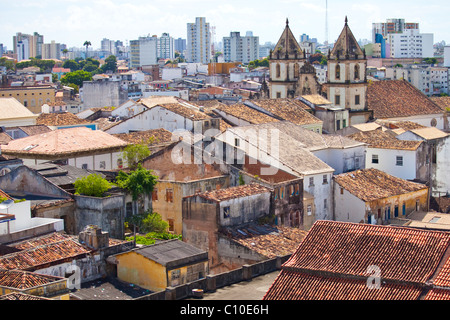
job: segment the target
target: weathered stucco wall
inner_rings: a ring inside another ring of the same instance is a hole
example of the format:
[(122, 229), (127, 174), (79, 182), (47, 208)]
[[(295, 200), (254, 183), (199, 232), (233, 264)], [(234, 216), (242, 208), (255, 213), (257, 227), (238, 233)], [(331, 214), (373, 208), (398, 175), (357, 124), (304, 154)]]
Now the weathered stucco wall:
[(125, 217), (124, 206), (124, 195), (113, 195), (102, 198), (77, 195), (73, 198), (75, 199), (76, 207), (74, 214), (75, 218), (75, 232), (76, 234), (80, 232), (88, 225), (95, 225), (99, 227), (103, 230), (109, 232), (111, 238), (122, 239), (124, 238), (124, 221)]

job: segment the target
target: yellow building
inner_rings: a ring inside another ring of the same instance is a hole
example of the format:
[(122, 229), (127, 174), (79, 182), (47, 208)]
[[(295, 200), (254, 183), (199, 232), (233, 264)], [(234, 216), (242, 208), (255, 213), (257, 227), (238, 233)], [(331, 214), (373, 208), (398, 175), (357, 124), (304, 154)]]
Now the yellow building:
[(208, 253), (182, 241), (175, 239), (162, 242), (115, 255), (114, 260), (117, 267), (117, 276), (120, 280), (131, 283), (155, 292), (164, 290), (168, 287), (172, 287), (192, 282), (205, 277), (209, 273), (208, 258)]
[(19, 86), (17, 87), (0, 88), (0, 98), (8, 98), (12, 97), (15, 98), (32, 112), (36, 114), (41, 113), (41, 107), (45, 104), (54, 103), (55, 101), (56, 90), (50, 86)]
[(69, 290), (67, 286), (67, 279), (65, 278), (46, 275), (20, 270), (0, 270), (0, 296), (7, 295), (13, 293), (17, 293), (57, 300), (69, 300)]

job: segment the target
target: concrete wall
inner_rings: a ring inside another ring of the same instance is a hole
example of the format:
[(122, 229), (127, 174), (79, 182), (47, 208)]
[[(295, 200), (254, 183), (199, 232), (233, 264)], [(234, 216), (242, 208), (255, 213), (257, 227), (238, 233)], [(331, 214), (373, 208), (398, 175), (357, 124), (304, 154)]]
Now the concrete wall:
[(128, 96), (126, 91), (122, 90), (119, 81), (92, 81), (88, 82), (83, 82), (82, 97), (84, 109), (87, 109), (95, 107), (99, 107), (99, 108), (111, 106), (116, 107), (120, 106), (123, 103), (128, 100)]
[[(221, 201), (220, 204), (219, 223), (221, 227), (225, 227), (238, 225), (247, 223), (251, 221), (255, 221), (259, 218), (270, 214), (271, 193), (269, 192), (243, 197), (235, 198)], [(229, 217), (224, 217), (224, 212), (225, 208), (229, 208)]]
[(281, 265), (289, 259), (290, 255), (278, 257), (249, 265), (244, 265), (243, 267), (233, 270), (214, 275), (209, 275), (202, 279), (176, 287), (168, 287), (165, 291), (153, 293), (136, 299), (137, 300), (179, 300), (188, 298), (193, 296), (192, 291), (194, 289), (200, 289), (206, 292), (213, 292), (217, 289), (244, 281), (249, 281), (253, 278), (262, 275), (279, 270), (281, 269)]
[[(366, 165), (366, 146), (359, 146), (357, 147), (341, 149), (329, 149), (331, 148), (315, 151), (312, 153), (335, 170), (333, 174), (339, 174), (357, 169), (364, 169)], [(358, 162), (359, 166), (357, 167)]]
[(74, 214), (75, 216), (75, 234), (77, 234), (83, 230), (87, 225), (95, 225), (99, 227), (103, 230), (109, 232), (111, 238), (122, 239), (124, 238), (124, 224), (125, 220), (124, 203), (124, 195), (113, 195), (103, 198), (74, 195), (76, 206)]

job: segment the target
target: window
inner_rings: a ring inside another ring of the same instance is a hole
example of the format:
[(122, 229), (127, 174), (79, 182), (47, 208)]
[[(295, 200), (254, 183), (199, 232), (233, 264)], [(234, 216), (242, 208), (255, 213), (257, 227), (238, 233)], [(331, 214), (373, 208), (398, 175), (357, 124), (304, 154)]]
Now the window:
[(340, 130), (340, 120), (336, 120), (336, 130)]
[(340, 194), (343, 195), (344, 193), (344, 188), (341, 187), (340, 190)]
[(328, 208), (327, 207), (327, 199), (324, 199), (324, 209)]
[(379, 162), (379, 160), (378, 155), (374, 154), (372, 156), (372, 163), (374, 164), (378, 164)]
[(360, 95), (355, 95), (355, 105), (360, 105)]
[(297, 184), (295, 186), (295, 194), (298, 195), (299, 195), (300, 186), (301, 185)]
[(403, 156), (396, 156), (396, 166), (403, 166)]
[(347, 127), (346, 126), (346, 119), (343, 119), (343, 128)]
[(173, 201), (173, 190), (171, 189), (166, 189), (166, 199), (164, 199), (168, 202), (172, 203)]
[(169, 227), (169, 231), (172, 231), (173, 233), (174, 229), (174, 219), (168, 219)]
[(237, 138), (235, 138), (235, 146), (238, 147), (239, 147), (239, 139)]
[(355, 158), (355, 169), (359, 169), (360, 167), (360, 159), (359, 158)]
[(335, 75), (335, 79), (338, 80), (340, 79), (340, 65), (336, 65)]
[(277, 63), (276, 66), (276, 77), (279, 78), (281, 77), (281, 67), (279, 63)]
[(356, 66), (355, 64), (354, 73), (354, 78), (355, 80), (359, 80), (360, 68), (358, 64)]
[(100, 161), (100, 165), (99, 163), (100, 169), (105, 169), (106, 167), (106, 162), (104, 161)]
[(228, 206), (226, 207), (224, 207), (223, 210), (223, 217), (225, 218), (229, 218), (230, 216), (230, 207)]
[(335, 95), (335, 103), (336, 105), (340, 105), (340, 95)]
[(307, 205), (307, 214), (308, 216), (312, 215), (312, 206), (311, 205)]
[(314, 177), (310, 177), (309, 180), (309, 186), (314, 186)]
[(281, 98), (281, 92), (277, 92), (276, 95), (277, 99)]
[(323, 175), (323, 184), (327, 184), (328, 182), (327, 175)]
[(87, 170), (88, 168), (88, 164), (82, 164), (82, 169)]
[(158, 199), (158, 190), (159, 189), (155, 188), (154, 189), (152, 192), (152, 201), (157, 201)]

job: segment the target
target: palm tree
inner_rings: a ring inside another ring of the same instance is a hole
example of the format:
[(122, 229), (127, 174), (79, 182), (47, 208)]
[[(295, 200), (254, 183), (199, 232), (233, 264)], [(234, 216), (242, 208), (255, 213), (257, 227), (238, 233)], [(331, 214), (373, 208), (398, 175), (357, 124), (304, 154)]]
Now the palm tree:
[(86, 59), (88, 56), (88, 47), (91, 46), (91, 42), (89, 41), (85, 41), (83, 45), (84, 46), (86, 47)]
[(63, 49), (62, 52), (64, 55), (64, 59), (67, 59), (67, 53), (69, 52), (68, 49)]

